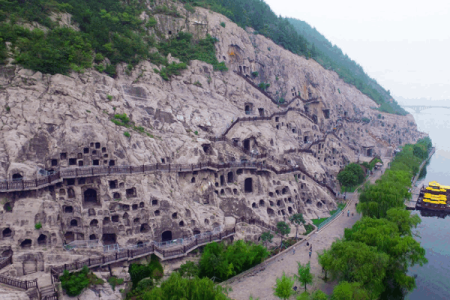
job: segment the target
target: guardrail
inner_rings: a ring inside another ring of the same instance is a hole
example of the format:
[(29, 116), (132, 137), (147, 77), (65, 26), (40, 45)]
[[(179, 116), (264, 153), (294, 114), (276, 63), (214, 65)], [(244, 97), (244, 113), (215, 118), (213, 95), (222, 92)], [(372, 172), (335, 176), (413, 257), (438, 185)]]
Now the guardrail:
[(136, 258), (145, 255), (156, 253), (160, 255), (164, 259), (174, 258), (186, 254), (199, 246), (215, 241), (218, 241), (235, 234), (235, 228), (233, 228), (209, 235), (209, 236), (197, 238), (182, 246), (172, 249), (164, 249), (152, 244), (134, 249), (128, 249), (125, 251), (116, 252), (113, 254), (103, 256), (99, 256), (59, 266), (55, 266), (51, 267), (51, 273), (56, 275), (64, 272), (62, 271), (76, 271), (82, 269), (85, 265), (89, 268), (93, 267), (102, 266), (117, 262)]
[(26, 290), (33, 288), (38, 288), (37, 281), (37, 279), (30, 281), (25, 281), (10, 277), (3, 275), (0, 274), (0, 283), (19, 288)]
[(336, 212), (326, 220), (317, 226), (318, 230), (320, 229), (333, 220), (342, 212), (342, 209), (340, 208), (338, 208)]

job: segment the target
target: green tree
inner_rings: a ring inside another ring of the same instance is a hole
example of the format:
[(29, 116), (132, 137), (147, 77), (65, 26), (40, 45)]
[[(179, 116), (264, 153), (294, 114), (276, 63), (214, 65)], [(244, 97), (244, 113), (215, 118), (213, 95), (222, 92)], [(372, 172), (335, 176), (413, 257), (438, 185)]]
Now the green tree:
[(294, 293), (293, 287), (294, 285), (294, 279), (288, 276), (287, 277), (283, 271), (283, 274), (281, 278), (277, 278), (276, 280), (276, 284), (274, 288), (274, 296), (275, 296), (281, 299), (287, 299), (291, 297)]
[(180, 275), (189, 279), (191, 279), (198, 275), (199, 269), (198, 271), (198, 267), (194, 262), (190, 261), (187, 261), (187, 262), (181, 265), (179, 271)]
[(291, 229), (290, 228), (288, 224), (282, 221), (281, 221), (277, 223), (277, 234), (278, 232), (281, 236), (281, 239), (280, 248), (281, 250), (283, 239), (283, 237), (289, 235)]
[(173, 272), (168, 279), (163, 282), (160, 287), (155, 287), (150, 291), (144, 294), (142, 298), (144, 300), (155, 300), (178, 299), (208, 299), (223, 300), (230, 299), (226, 296), (227, 290), (219, 285), (214, 284), (214, 282), (207, 278), (199, 279), (198, 277), (191, 279), (184, 278), (177, 272)]
[(300, 283), (304, 285), (305, 290), (306, 292), (307, 286), (306, 288), (307, 284), (311, 284), (313, 280), (313, 274), (311, 274), (310, 269), (310, 262), (308, 262), (304, 267), (299, 261), (298, 263), (298, 275), (294, 275), (294, 276)]
[(318, 254), (318, 261), (319, 263), (322, 267), (325, 273), (325, 275), (324, 280), (327, 281), (328, 277), (327, 278), (328, 271), (331, 267), (333, 258), (330, 253), (330, 250), (326, 249), (324, 249), (322, 253)]
[(389, 262), (389, 256), (386, 254), (378, 251), (375, 247), (371, 247), (361, 242), (338, 240), (332, 244), (329, 254), (332, 258), (332, 262), (329, 270), (333, 278), (334, 279), (345, 280), (350, 282), (359, 281), (363, 286), (365, 288), (373, 293), (374, 297), (378, 297), (382, 293), (384, 289), (383, 281), (385, 277)]
[(267, 247), (267, 243), (271, 243), (274, 236), (273, 235), (271, 232), (267, 231), (268, 232), (263, 232), (261, 236), (261, 240), (265, 245), (266, 249)]
[(297, 213), (293, 215), (288, 219), (295, 225), (296, 229), (296, 238), (297, 240), (298, 229), (299, 225), (304, 224), (305, 224), (305, 221), (303, 215), (301, 213)]
[(367, 300), (371, 299), (370, 295), (367, 290), (361, 287), (361, 283), (357, 282), (352, 282), (350, 283), (346, 281), (342, 281), (333, 289), (333, 293), (331, 299), (334, 300)]
[[(399, 225), (399, 221), (393, 222), (387, 219), (376, 219), (365, 217), (355, 223), (351, 229), (345, 229), (344, 236), (346, 240), (360, 242), (372, 247), (376, 247), (379, 253), (383, 253), (389, 256), (389, 260), (385, 281), (408, 290), (412, 290), (415, 286), (415, 281), (413, 277), (406, 275), (409, 267), (417, 264), (422, 265), (428, 261), (425, 257), (425, 251), (413, 237), (407, 228), (417, 225), (415, 217), (407, 217), (411, 213), (405, 210), (407, 216), (400, 216), (404, 213), (396, 208), (388, 210), (388, 214), (392, 219), (400, 215), (399, 220), (403, 219), (403, 223)], [(401, 230), (406, 234), (402, 236)]]

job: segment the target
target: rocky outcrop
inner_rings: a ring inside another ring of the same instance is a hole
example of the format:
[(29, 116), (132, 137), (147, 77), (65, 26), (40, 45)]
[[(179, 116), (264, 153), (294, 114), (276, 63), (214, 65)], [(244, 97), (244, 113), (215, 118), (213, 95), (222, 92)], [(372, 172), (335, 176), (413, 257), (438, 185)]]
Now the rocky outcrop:
[[(336, 206), (331, 188), (337, 189), (336, 176), (345, 163), (371, 159), (375, 155), (390, 156), (396, 146), (414, 142), (425, 134), (418, 131), (412, 116), (391, 115), (374, 110), (378, 105), (354, 87), (343, 82), (336, 73), (322, 68), (316, 61), (292, 54), (265, 37), (239, 27), (223, 16), (197, 7), (196, 12), (183, 19), (158, 15), (159, 31), (168, 30), (168, 36), (183, 30), (194, 32), (197, 38), (209, 34), (217, 38), (217, 56), (230, 70), (226, 72), (214, 71), (212, 65), (193, 60), (187, 69), (167, 83), (153, 70), (157, 67), (148, 61), (142, 62), (127, 76), (124, 65), (118, 67), (118, 76), (113, 78), (92, 69), (66, 76), (42, 74), (14, 66), (0, 68), (0, 176), (1, 180), (41, 179), (50, 173), (77, 167), (81, 170), (99, 166), (114, 168), (121, 166), (140, 166), (148, 164), (195, 164), (205, 162), (222, 163), (250, 161), (271, 166), (275, 169), (298, 168), (295, 172), (280, 174), (236, 167), (192, 171), (133, 174), (92, 175), (64, 178), (43, 188), (1, 193), (2, 204), (0, 218), (1, 245), (12, 248), (17, 275), (48, 268), (57, 256), (66, 263), (97, 252), (93, 249), (75, 256), (63, 251), (62, 245), (77, 240), (99, 240), (104, 244), (134, 245), (149, 242), (175, 239), (209, 231), (218, 226), (234, 225), (235, 217), (256, 218), (273, 225), (299, 211), (309, 219), (327, 216)], [(129, 127), (119, 126), (111, 121), (115, 114), (126, 114), (130, 119)], [(246, 117), (269, 116), (281, 112), (270, 119), (245, 120)], [(256, 88), (260, 83), (270, 83), (265, 94)], [(241, 237), (255, 238), (259, 230), (254, 229)], [(286, 102), (290, 105), (276, 105), (273, 101)], [(264, 158), (256, 158), (258, 154), (265, 154)], [(219, 141), (224, 137), (232, 142)], [(366, 117), (370, 123), (360, 122)]]

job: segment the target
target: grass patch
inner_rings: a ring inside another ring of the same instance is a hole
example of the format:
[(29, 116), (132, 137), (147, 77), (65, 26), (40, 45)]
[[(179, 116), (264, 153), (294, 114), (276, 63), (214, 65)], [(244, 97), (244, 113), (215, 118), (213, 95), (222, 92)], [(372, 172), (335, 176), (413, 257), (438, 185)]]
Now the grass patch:
[(328, 219), (329, 218), (321, 218), (317, 219), (313, 219), (311, 220), (315, 226), (318, 226), (322, 223)]

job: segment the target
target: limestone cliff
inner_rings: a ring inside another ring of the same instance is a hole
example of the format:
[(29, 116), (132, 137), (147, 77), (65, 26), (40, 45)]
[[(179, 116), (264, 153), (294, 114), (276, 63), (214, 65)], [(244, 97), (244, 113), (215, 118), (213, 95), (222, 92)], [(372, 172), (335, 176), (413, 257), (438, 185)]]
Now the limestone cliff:
[[(217, 57), (225, 62), (230, 71), (214, 71), (212, 66), (200, 61), (192, 61), (188, 69), (166, 82), (154, 70), (159, 68), (147, 61), (140, 63), (128, 76), (124, 65), (119, 67), (117, 78), (111, 78), (92, 69), (67, 76), (42, 74), (10, 65), (0, 69), (0, 179), (9, 183), (0, 182), (2, 204), (0, 216), (1, 248), (15, 257), (11, 275), (23, 275), (86, 257), (63, 250), (63, 244), (78, 240), (99, 240), (105, 244), (118, 244), (122, 247), (157, 241), (176, 239), (210, 231), (220, 226), (232, 228), (237, 218), (257, 219), (271, 225), (300, 211), (308, 219), (329, 216), (329, 211), (337, 207), (333, 191), (339, 191), (335, 177), (347, 162), (371, 161), (373, 156), (390, 156), (397, 146), (413, 142), (422, 137), (411, 115), (405, 117), (381, 113), (374, 109), (378, 105), (354, 87), (343, 82), (334, 72), (324, 69), (313, 60), (295, 55), (249, 29), (242, 29), (223, 16), (197, 7), (195, 12), (182, 19), (163, 15), (157, 17), (159, 29), (169, 35), (188, 30), (200, 38), (208, 34), (218, 39), (216, 46)], [(24, 181), (46, 182), (48, 172), (60, 174), (57, 180), (34, 187), (25, 187)], [(131, 127), (119, 126), (112, 122), (114, 114), (125, 114), (130, 118)], [(98, 174), (93, 171), (103, 166), (115, 171)], [(215, 166), (195, 169), (192, 165), (208, 162)], [(139, 173), (141, 166), (156, 165), (155, 169)], [(265, 92), (258, 88), (259, 83), (271, 84)], [(242, 237), (258, 239), (257, 232)], [(34, 229), (38, 222), (43, 228)]]

